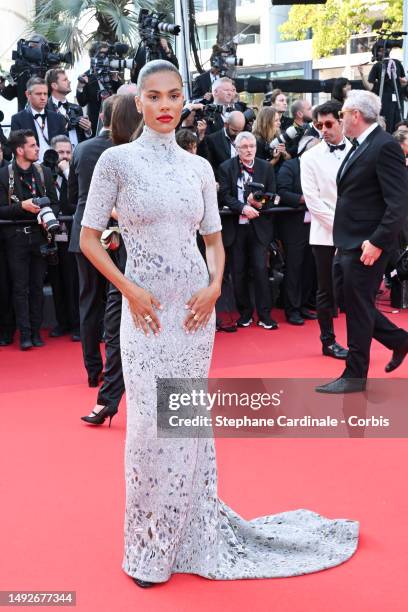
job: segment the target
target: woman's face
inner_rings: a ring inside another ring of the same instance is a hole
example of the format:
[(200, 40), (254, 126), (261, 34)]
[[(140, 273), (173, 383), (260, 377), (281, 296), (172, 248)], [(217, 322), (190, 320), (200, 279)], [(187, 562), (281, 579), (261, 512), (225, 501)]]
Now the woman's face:
[(140, 96), (136, 96), (136, 105), (139, 112), (143, 114), (145, 124), (152, 129), (160, 133), (169, 133), (173, 131), (179, 123), (184, 101), (184, 98), (180, 79), (175, 73), (168, 71), (162, 71), (148, 76), (144, 81)]
[(274, 127), (275, 131), (279, 129), (280, 129), (281, 123), (280, 117), (277, 113), (275, 116), (274, 123)]

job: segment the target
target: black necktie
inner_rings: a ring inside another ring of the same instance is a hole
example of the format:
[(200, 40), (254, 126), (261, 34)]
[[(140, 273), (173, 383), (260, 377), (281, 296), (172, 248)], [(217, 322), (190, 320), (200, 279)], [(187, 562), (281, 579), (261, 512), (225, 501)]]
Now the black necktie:
[(346, 145), (344, 142), (343, 144), (337, 145), (333, 145), (329, 144), (328, 146), (329, 146), (330, 153), (332, 153), (336, 150), (344, 150), (346, 146)]

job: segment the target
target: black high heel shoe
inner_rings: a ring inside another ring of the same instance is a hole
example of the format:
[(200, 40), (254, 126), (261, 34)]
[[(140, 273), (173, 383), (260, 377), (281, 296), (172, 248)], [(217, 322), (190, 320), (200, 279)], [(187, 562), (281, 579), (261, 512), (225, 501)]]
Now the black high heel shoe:
[(99, 412), (92, 411), (91, 415), (81, 417), (81, 421), (82, 420), (90, 424), (97, 425), (102, 425), (109, 416), (109, 427), (111, 426), (111, 422), (113, 417), (117, 412), (117, 410), (113, 412), (108, 406), (104, 406)]
[(133, 577), (134, 582), (140, 587), (145, 588), (151, 587), (157, 584), (157, 583), (145, 581), (138, 579)]

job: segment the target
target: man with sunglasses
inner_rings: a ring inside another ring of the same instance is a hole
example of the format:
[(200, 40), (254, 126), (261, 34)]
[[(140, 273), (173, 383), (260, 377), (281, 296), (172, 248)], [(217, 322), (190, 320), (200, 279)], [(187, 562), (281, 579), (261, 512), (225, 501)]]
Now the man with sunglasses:
[(315, 127), (322, 136), (323, 140), (319, 144), (303, 154), (301, 158), (301, 182), (306, 205), (311, 215), (310, 242), (316, 262), (318, 289), (316, 299), (316, 304), (323, 354), (337, 359), (346, 359), (348, 351), (336, 342), (333, 321), (333, 317), (336, 305), (333, 283), (333, 261), (335, 253), (335, 248), (333, 244), (333, 226), (337, 197), (336, 176), (342, 162), (353, 145), (344, 137), (342, 125), (339, 116), (342, 107), (339, 102), (332, 100), (315, 108), (314, 113), (316, 117)]
[(336, 262), (336, 274), (340, 280), (346, 316), (349, 349), (344, 371), (338, 379), (316, 388), (319, 393), (351, 393), (365, 390), (369, 364), (371, 342), (373, 338), (394, 352), (384, 371), (391, 372), (401, 365), (408, 352), (408, 333), (391, 322), (376, 308), (375, 300), (390, 255), (396, 247), (398, 235), (408, 212), (407, 200), (408, 182), (404, 156), (398, 143), (377, 124), (382, 104), (380, 98), (371, 92), (356, 90), (350, 92), (343, 105), (342, 113), (344, 134), (353, 141), (353, 145), (340, 167), (337, 177), (338, 194), (333, 227), (334, 244), (337, 249)]

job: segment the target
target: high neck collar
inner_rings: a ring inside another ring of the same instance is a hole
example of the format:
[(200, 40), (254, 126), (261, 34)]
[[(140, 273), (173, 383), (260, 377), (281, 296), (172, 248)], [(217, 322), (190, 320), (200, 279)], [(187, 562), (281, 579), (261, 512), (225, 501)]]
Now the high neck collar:
[(148, 126), (144, 126), (143, 132), (138, 140), (160, 150), (168, 150), (172, 149), (177, 146), (174, 129), (172, 132), (164, 134), (157, 132)]

